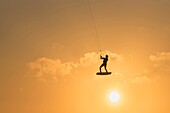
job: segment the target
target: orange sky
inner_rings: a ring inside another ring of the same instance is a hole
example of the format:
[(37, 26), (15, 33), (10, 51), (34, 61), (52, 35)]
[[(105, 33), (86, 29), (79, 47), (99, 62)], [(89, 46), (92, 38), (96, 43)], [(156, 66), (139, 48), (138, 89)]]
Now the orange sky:
[[(169, 44), (170, 40), (170, 0), (89, 0), (91, 5), (94, 19), (98, 34), (103, 55), (109, 54), (108, 70), (113, 72), (111, 76), (96, 76), (95, 73), (99, 71), (99, 67), (102, 62), (99, 58), (99, 46), (96, 39), (88, 5), (86, 0), (29, 0), (0, 0), (0, 24), (0, 63), (0, 113), (169, 113), (170, 96), (170, 70), (170, 48)], [(120, 102), (116, 104), (112, 104), (108, 99), (109, 92), (117, 90), (121, 97)]]

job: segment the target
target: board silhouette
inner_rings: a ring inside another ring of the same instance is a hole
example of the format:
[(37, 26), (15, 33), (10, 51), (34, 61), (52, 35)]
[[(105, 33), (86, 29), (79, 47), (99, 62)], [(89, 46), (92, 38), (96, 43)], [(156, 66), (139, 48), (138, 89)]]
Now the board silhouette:
[(110, 72), (97, 72), (96, 75), (110, 75), (112, 73)]

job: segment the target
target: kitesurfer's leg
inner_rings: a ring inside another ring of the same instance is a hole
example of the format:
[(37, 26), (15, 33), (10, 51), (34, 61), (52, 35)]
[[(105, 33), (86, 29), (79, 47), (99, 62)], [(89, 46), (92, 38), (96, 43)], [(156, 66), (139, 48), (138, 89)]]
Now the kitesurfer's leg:
[(104, 67), (106, 71), (106, 73), (108, 73), (107, 68), (106, 69), (107, 65), (104, 65)]
[(101, 69), (104, 65), (102, 64), (99, 69), (101, 74), (101, 71), (102, 73)]

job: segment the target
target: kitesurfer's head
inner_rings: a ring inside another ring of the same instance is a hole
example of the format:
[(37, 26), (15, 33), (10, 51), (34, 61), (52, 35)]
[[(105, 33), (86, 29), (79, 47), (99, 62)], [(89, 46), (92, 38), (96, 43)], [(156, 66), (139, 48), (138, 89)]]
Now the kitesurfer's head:
[(106, 58), (108, 58), (108, 55), (106, 55)]

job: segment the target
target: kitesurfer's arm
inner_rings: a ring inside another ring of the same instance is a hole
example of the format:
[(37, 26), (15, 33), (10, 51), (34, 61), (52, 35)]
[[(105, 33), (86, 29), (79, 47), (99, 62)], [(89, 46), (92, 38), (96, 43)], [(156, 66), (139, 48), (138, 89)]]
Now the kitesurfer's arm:
[(105, 58), (100, 55), (100, 59), (104, 59)]

